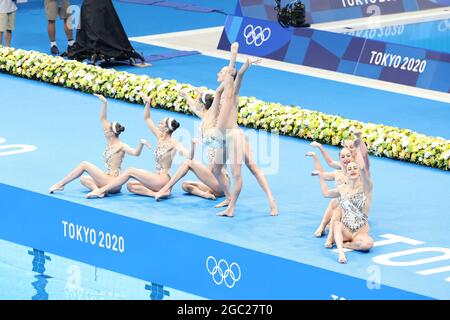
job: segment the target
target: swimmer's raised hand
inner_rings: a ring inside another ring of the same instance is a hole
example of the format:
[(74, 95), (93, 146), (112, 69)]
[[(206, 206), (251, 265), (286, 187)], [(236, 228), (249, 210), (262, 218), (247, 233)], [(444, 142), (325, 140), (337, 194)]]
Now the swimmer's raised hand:
[(99, 94), (95, 94), (93, 95), (100, 99), (103, 103), (106, 103), (107, 101), (105, 97), (103, 95)]
[(140, 92), (139, 95), (144, 102), (145, 103), (147, 103), (149, 101), (149, 97), (143, 92)]
[(140, 143), (146, 146), (150, 149), (152, 148), (152, 146), (147, 140), (143, 139), (142, 140), (141, 138)]
[(259, 65), (262, 61), (262, 59), (260, 58), (249, 57), (247, 60), (247, 62), (250, 66), (255, 65)]

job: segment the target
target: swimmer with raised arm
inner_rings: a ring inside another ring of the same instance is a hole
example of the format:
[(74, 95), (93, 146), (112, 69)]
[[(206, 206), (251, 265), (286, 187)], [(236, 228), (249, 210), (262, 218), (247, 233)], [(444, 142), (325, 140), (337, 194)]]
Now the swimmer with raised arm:
[[(219, 197), (227, 196), (226, 200), (215, 207), (222, 207), (228, 205), (230, 196), (229, 193), (229, 178), (225, 169), (222, 172), (224, 179), (228, 181), (225, 190), (223, 190), (213, 173), (212, 168), (215, 163), (215, 149), (208, 145), (208, 157), (209, 165), (208, 167), (198, 161), (194, 160), (194, 150), (197, 140), (193, 140), (192, 151), (191, 157), (180, 166), (176, 173), (166, 185), (155, 195), (155, 199), (158, 200), (163, 197), (167, 197), (170, 193), (171, 188), (191, 170), (201, 181), (187, 181), (183, 182), (182, 189), (186, 192), (201, 197), (214, 200)], [(211, 108), (214, 102), (214, 97), (211, 93), (196, 91), (198, 99), (194, 100), (187, 91), (181, 91), (181, 95), (185, 98), (192, 112), (198, 116), (202, 121), (202, 133), (205, 122), (209, 117), (209, 112), (214, 112)]]
[[(133, 149), (128, 145), (120, 141), (119, 135), (126, 129), (116, 122), (109, 122), (107, 118), (107, 101), (105, 97), (101, 95), (94, 95), (102, 101), (101, 123), (107, 144), (104, 154), (104, 159), (106, 170), (105, 172), (94, 165), (86, 161), (81, 163), (62, 180), (54, 185), (49, 190), (50, 194), (56, 191), (64, 191), (65, 185), (80, 177), (80, 182), (91, 191), (95, 191), (113, 181), (120, 173), (122, 164), (125, 154), (136, 156), (140, 156), (144, 145), (151, 147), (149, 143), (145, 140), (141, 139), (140, 143), (137, 148)], [(119, 193), (121, 188), (119, 186), (109, 190), (110, 193)], [(82, 175), (87, 172), (87, 176)]]
[(338, 199), (339, 205), (339, 216), (333, 217), (332, 224), (333, 237), (338, 249), (339, 256), (338, 261), (341, 263), (347, 263), (344, 248), (361, 251), (369, 251), (373, 246), (373, 240), (369, 234), (370, 230), (368, 220), (368, 215), (372, 200), (372, 184), (371, 179), (364, 167), (360, 167), (356, 162), (352, 162), (347, 165), (348, 186), (344, 188), (329, 189), (325, 181), (324, 174), (319, 171), (313, 171), (311, 175), (318, 175), (320, 179), (320, 185), (324, 196), (328, 198), (334, 198)]
[(270, 188), (266, 178), (253, 159), (252, 150), (243, 131), (239, 128), (237, 123), (238, 113), (239, 93), (245, 73), (251, 65), (260, 63), (261, 59), (248, 58), (246, 62), (237, 73), (234, 67), (238, 51), (238, 44), (234, 43), (231, 48), (231, 59), (228, 67), (224, 67), (218, 74), (218, 80), (223, 86), (223, 91), (220, 103), (220, 110), (218, 114), (215, 128), (219, 134), (221, 147), (217, 149), (217, 154), (216, 158), (223, 160), (217, 162), (214, 168), (214, 172), (217, 179), (223, 188), (226, 182), (220, 174), (227, 161), (231, 163), (234, 182), (234, 189), (231, 195), (231, 200), (230, 204), (226, 210), (217, 214), (220, 216), (233, 217), (236, 203), (242, 189), (242, 178), (241, 169), (244, 162), (255, 177), (268, 198), (270, 209), (270, 214), (274, 216), (278, 215), (278, 209)]
[[(353, 127), (352, 126), (351, 131), (355, 137), (355, 139), (347, 139), (343, 141), (343, 148), (350, 150), (354, 159), (360, 166), (364, 166), (366, 171), (370, 178), (370, 165), (368, 149), (366, 144), (362, 139), (362, 132)], [(313, 147), (318, 148), (321, 152), (328, 165), (332, 168), (339, 170), (343, 169), (340, 162), (332, 160), (332, 158), (320, 143), (314, 141), (310, 145)]]
[(170, 178), (169, 172), (171, 168), (173, 160), (177, 152), (181, 154), (186, 158), (190, 158), (190, 153), (184, 148), (180, 142), (172, 138), (172, 134), (180, 125), (175, 119), (167, 117), (161, 120), (158, 126), (155, 125), (151, 117), (150, 104), (150, 99), (141, 92), (141, 97), (145, 103), (144, 114), (144, 119), (153, 134), (157, 140), (157, 147), (154, 154), (156, 165), (156, 173), (149, 172), (145, 170), (133, 168), (129, 168), (122, 174), (105, 186), (88, 194), (88, 198), (104, 197), (110, 190), (115, 190), (126, 183), (131, 179), (137, 180), (127, 184), (128, 190), (132, 193), (144, 196), (152, 197), (169, 182)]
[[(305, 155), (313, 158), (314, 162), (315, 171), (323, 172), (323, 176), (326, 181), (335, 181), (336, 188), (337, 188), (348, 183), (348, 179), (346, 173), (346, 167), (349, 163), (355, 161), (350, 150), (344, 147), (339, 153), (339, 162), (333, 161), (330, 156), (327, 162), (331, 167), (330, 162), (334, 168), (339, 168), (338, 170), (331, 172), (325, 172), (315, 152), (309, 152)], [(316, 237), (322, 237), (324, 233), (325, 229), (330, 222), (332, 218), (334, 210), (338, 208), (338, 202), (336, 199), (332, 199), (329, 203), (321, 222), (315, 233), (314, 233)], [(332, 244), (332, 239), (331, 228), (330, 231), (329, 236), (325, 246), (329, 248)], [(316, 141), (310, 144), (313, 145), (319, 145), (323, 149)]]

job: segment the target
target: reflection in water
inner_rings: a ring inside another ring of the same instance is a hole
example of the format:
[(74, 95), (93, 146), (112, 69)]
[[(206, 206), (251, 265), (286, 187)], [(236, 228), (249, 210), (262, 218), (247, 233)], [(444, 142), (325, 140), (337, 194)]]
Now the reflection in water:
[(48, 282), (47, 279), (52, 278), (51, 276), (43, 275), (37, 275), (33, 277), (37, 279), (37, 280), (33, 282), (32, 281), (32, 285), (36, 291), (36, 295), (32, 296), (32, 300), (48, 300), (49, 297), (47, 292), (44, 290), (46, 290), (46, 286)]
[(46, 269), (45, 268), (45, 264), (46, 260), (51, 261), (50, 256), (45, 255), (44, 251), (33, 249), (33, 251), (29, 250), (28, 253), (29, 255), (33, 256), (32, 265), (32, 271), (39, 274), (34, 276), (36, 280), (31, 283), (33, 287), (36, 291), (36, 295), (32, 296), (32, 300), (48, 300), (49, 297), (46, 291), (46, 286), (48, 283), (48, 279), (53, 278), (50, 276), (45, 274)]
[(170, 295), (169, 291), (165, 290), (163, 285), (160, 285), (155, 283), (145, 284), (145, 290), (147, 290), (151, 292), (150, 295), (150, 299), (153, 300), (163, 300), (164, 298), (164, 296), (170, 296)]

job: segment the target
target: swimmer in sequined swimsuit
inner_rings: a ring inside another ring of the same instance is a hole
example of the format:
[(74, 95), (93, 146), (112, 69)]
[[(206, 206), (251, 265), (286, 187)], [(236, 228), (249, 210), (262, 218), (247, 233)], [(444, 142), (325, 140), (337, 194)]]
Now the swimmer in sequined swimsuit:
[[(129, 168), (105, 186), (88, 194), (86, 198), (99, 198), (103, 197), (112, 190), (119, 188), (128, 182), (127, 188), (132, 193), (144, 196), (154, 197), (155, 193), (159, 191), (170, 179), (169, 173), (171, 168), (173, 159), (177, 152), (188, 158), (189, 154), (185, 148), (176, 140), (172, 138), (173, 132), (179, 127), (179, 123), (174, 118), (166, 118), (162, 119), (157, 127), (151, 118), (150, 103), (150, 99), (141, 92), (141, 99), (145, 102), (144, 115), (144, 119), (153, 134), (158, 139), (157, 147), (154, 154), (156, 165), (156, 173), (149, 172), (145, 170), (133, 168)], [(127, 182), (131, 179), (137, 181)]]
[(262, 171), (253, 159), (253, 153), (246, 137), (242, 130), (238, 127), (239, 93), (244, 75), (250, 66), (260, 63), (262, 59), (249, 57), (237, 73), (235, 66), (239, 45), (238, 43), (233, 43), (231, 47), (231, 58), (228, 66), (223, 68), (218, 74), (218, 80), (223, 87), (221, 95), (220, 108), (215, 127), (221, 134), (219, 141), (225, 147), (216, 149), (216, 162), (213, 171), (223, 189), (225, 182), (221, 173), (227, 163), (231, 164), (233, 180), (234, 180), (230, 203), (227, 209), (217, 214), (218, 216), (229, 217), (233, 217), (236, 204), (242, 189), (243, 182), (241, 170), (244, 162), (254, 176), (265, 193), (269, 203), (271, 217), (279, 214), (275, 199), (272, 193), (268, 182)]
[[(183, 164), (171, 180), (158, 194), (155, 198), (157, 199), (170, 195), (170, 189), (174, 185), (190, 170), (194, 172), (201, 181), (188, 181), (183, 183), (183, 188), (186, 192), (210, 199), (214, 199), (218, 196), (226, 195), (227, 199), (215, 207), (217, 208), (228, 205), (232, 198), (229, 191), (230, 185), (230, 181), (225, 165), (227, 142), (239, 142), (242, 148), (239, 153), (242, 158), (240, 165), (244, 162), (248, 168), (255, 177), (263, 190), (266, 194), (270, 205), (270, 213), (274, 216), (278, 214), (278, 210), (273, 196), (266, 178), (254, 160), (252, 150), (244, 133), (237, 126), (237, 109), (230, 112), (231, 118), (235, 117), (234, 124), (234, 130), (224, 135), (217, 124), (224, 100), (222, 96), (225, 87), (224, 82), (226, 73), (228, 68), (224, 67), (218, 75), (218, 80), (221, 84), (215, 93), (214, 98), (210, 95), (212, 107), (206, 107), (208, 93), (197, 93), (197, 96), (201, 96), (201, 104), (191, 98), (188, 92), (182, 92), (193, 112), (202, 119), (202, 143), (207, 147), (207, 151), (209, 164), (209, 170), (198, 161), (193, 160), (193, 156)], [(235, 87), (239, 88), (244, 74), (250, 65), (257, 62), (257, 59), (249, 59), (236, 76)], [(230, 65), (234, 65), (237, 54), (237, 48), (235, 43), (230, 61)], [(231, 207), (219, 215), (233, 216), (234, 208), (234, 204)], [(236, 202), (237, 198), (236, 193), (240, 192), (239, 182), (238, 186), (235, 190), (234, 203)], [(210, 176), (212, 172), (214, 176)]]
[(204, 198), (214, 200), (219, 197), (227, 196), (227, 199), (215, 207), (222, 207), (228, 205), (229, 201), (229, 179), (224, 169), (223, 171), (224, 179), (228, 182), (225, 190), (223, 190), (212, 172), (212, 167), (215, 162), (215, 149), (222, 148), (221, 144), (208, 133), (208, 127), (214, 126), (214, 117), (211, 117), (211, 114), (216, 112), (217, 105), (214, 105), (214, 98), (212, 94), (206, 91), (204, 92), (196, 91), (198, 99), (194, 100), (187, 91), (182, 91), (181, 95), (185, 98), (193, 113), (197, 115), (202, 121), (201, 129), (202, 133), (202, 142), (207, 147), (207, 151), (209, 166), (206, 166), (202, 163), (194, 159), (194, 153), (197, 140), (193, 139), (191, 147), (191, 157), (183, 163), (179, 168), (172, 179), (156, 194), (155, 199), (158, 200), (161, 198), (169, 196), (171, 191), (172, 187), (190, 171), (196, 175), (200, 181), (187, 181), (183, 182), (182, 189), (186, 192)]
[[(346, 165), (352, 161), (354, 161), (360, 166), (365, 168), (365, 171), (370, 179), (370, 164), (367, 146), (363, 140), (361, 131), (351, 127), (351, 133), (354, 135), (355, 139), (347, 139), (343, 141), (344, 148), (339, 152), (339, 161), (334, 161), (321, 144), (315, 141), (311, 143), (311, 146), (319, 149), (327, 163), (330, 167), (339, 170), (325, 175), (325, 180), (335, 180), (336, 184), (338, 188), (347, 182), (346, 171), (345, 172)], [(339, 205), (337, 199), (332, 199), (329, 203), (322, 220), (321, 223), (314, 234), (317, 238), (323, 235), (326, 228), (330, 223), (336, 210), (338, 209)], [(313, 152), (306, 154), (314, 158), (315, 170), (319, 171), (323, 171), (319, 161)], [(330, 249), (333, 245), (333, 239), (332, 230), (331, 228), (324, 246)]]
[[(73, 170), (64, 179), (52, 186), (49, 190), (50, 193), (64, 190), (65, 185), (78, 178), (82, 184), (92, 191), (95, 191), (109, 183), (120, 174), (120, 168), (125, 154), (136, 156), (140, 155), (144, 146), (149, 144), (143, 139), (135, 150), (120, 141), (119, 135), (126, 129), (116, 122), (109, 122), (107, 119), (107, 101), (102, 95), (95, 95), (102, 101), (103, 105), (101, 115), (101, 121), (105, 137), (107, 141), (107, 146), (104, 152), (104, 159), (106, 170), (105, 172), (92, 164), (84, 161)], [(111, 193), (116, 193), (120, 191), (120, 187), (110, 190)], [(81, 176), (86, 172), (87, 176)]]
[[(348, 181), (345, 170), (347, 164), (354, 161), (352, 154), (349, 149), (343, 148), (339, 153), (339, 162), (334, 161), (330, 158), (332, 162), (331, 166), (329, 161), (326, 162), (333, 168), (338, 169), (338, 170), (331, 172), (325, 172), (315, 152), (309, 152), (305, 155), (313, 158), (315, 170), (323, 172), (325, 180), (330, 181), (335, 181), (336, 188), (346, 184)], [(339, 206), (337, 199), (332, 199), (329, 203), (321, 222), (315, 233), (314, 233), (316, 237), (322, 237), (326, 228), (330, 222), (332, 218), (334, 210)], [(311, 146), (315, 147), (319, 147), (322, 152), (323, 147), (317, 142), (312, 142)], [(333, 244), (330, 243), (331, 239), (331, 234), (329, 238), (325, 244), (326, 248)], [(328, 157), (328, 153), (324, 151)]]
[(373, 240), (369, 234), (370, 230), (368, 220), (368, 214), (372, 200), (372, 182), (364, 167), (361, 167), (353, 161), (347, 165), (346, 171), (348, 179), (348, 186), (329, 190), (325, 181), (323, 172), (315, 171), (312, 174), (320, 176), (320, 184), (324, 196), (330, 198), (337, 198), (339, 203), (338, 213), (333, 216), (331, 227), (331, 231), (338, 250), (339, 257), (338, 260), (341, 263), (346, 263), (347, 259), (344, 252), (344, 248), (361, 251), (369, 251), (373, 246)]

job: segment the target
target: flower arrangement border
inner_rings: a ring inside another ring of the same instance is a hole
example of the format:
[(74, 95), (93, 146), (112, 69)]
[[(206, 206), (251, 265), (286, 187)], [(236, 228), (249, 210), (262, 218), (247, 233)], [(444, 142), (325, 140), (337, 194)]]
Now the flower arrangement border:
[[(329, 115), (321, 112), (304, 109), (297, 106), (285, 106), (278, 103), (268, 103), (252, 97), (240, 97), (238, 124), (248, 127), (309, 140), (313, 140), (332, 145), (341, 145), (344, 140), (352, 137), (351, 128), (358, 128), (362, 133), (362, 137), (372, 155), (390, 158), (445, 170), (450, 170), (450, 141), (443, 138), (427, 136), (408, 130), (380, 124), (367, 123), (346, 119), (337, 115)], [(160, 78), (152, 78), (146, 75), (137, 75), (96, 66), (52, 56), (38, 52), (4, 47), (0, 47), (0, 72), (70, 88), (89, 93), (99, 93), (109, 97), (135, 103), (142, 102), (138, 92), (144, 92), (150, 96), (153, 105), (171, 111), (191, 114), (185, 99), (178, 93), (183, 89), (191, 90), (193, 98), (195, 94), (195, 88), (188, 84), (179, 83), (175, 80), (164, 80)]]

